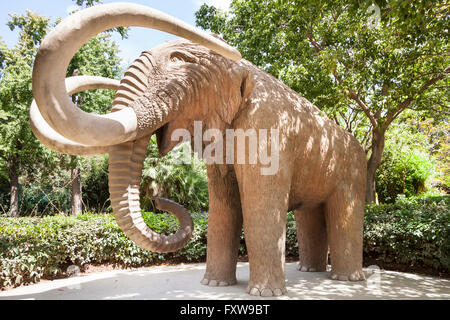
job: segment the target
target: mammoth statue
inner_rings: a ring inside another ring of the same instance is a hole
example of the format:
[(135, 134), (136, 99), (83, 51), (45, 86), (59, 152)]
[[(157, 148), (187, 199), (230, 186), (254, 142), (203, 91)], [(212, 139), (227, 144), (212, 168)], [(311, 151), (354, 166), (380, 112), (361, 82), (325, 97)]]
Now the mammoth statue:
[[(244, 132), (244, 146), (250, 145), (251, 132), (259, 132), (258, 140), (269, 131), (272, 137), (265, 145), (261, 144), (258, 155), (263, 149), (277, 152), (277, 167), (271, 174), (262, 174), (267, 162), (227, 161), (207, 163), (210, 205), (206, 273), (201, 283), (212, 286), (223, 286), (236, 284), (236, 268), (241, 231), (244, 227), (250, 267), (249, 294), (275, 297), (285, 293), (285, 240), (287, 211), (294, 211), (297, 224), (300, 257), (299, 271), (326, 271), (329, 248), (331, 256), (331, 279), (355, 281), (364, 280), (362, 269), (362, 246), (366, 156), (356, 139), (327, 118), (312, 104), (278, 80), (241, 58), (240, 53), (227, 45), (224, 41), (155, 10), (135, 4), (116, 3), (96, 6), (76, 13), (61, 22), (43, 41), (36, 58), (33, 73), (33, 91), (35, 100), (30, 109), (31, 126), (35, 134), (45, 145), (59, 152), (77, 155), (109, 154), (109, 191), (115, 218), (125, 234), (139, 246), (152, 251), (167, 252), (182, 248), (189, 238), (193, 227), (190, 215), (182, 206), (168, 200), (156, 198), (158, 208), (175, 214), (180, 222), (180, 231), (167, 237), (151, 231), (142, 219), (139, 202), (139, 184), (146, 151), (151, 135), (156, 132), (159, 152), (164, 155), (179, 143), (171, 138), (178, 129), (184, 129), (192, 135), (199, 120), (203, 130), (213, 129), (224, 135), (231, 130)], [(98, 33), (119, 26), (138, 26), (152, 28), (171, 33), (186, 39), (170, 41), (143, 53), (129, 68), (120, 82), (97, 77), (80, 76), (65, 79), (66, 71), (72, 57), (83, 44)], [(69, 97), (70, 93), (97, 88), (117, 90), (110, 114), (100, 115), (85, 113), (74, 105)], [(236, 151), (231, 160), (238, 154), (239, 145), (224, 138), (223, 149)], [(246, 152), (250, 159), (256, 152)]]

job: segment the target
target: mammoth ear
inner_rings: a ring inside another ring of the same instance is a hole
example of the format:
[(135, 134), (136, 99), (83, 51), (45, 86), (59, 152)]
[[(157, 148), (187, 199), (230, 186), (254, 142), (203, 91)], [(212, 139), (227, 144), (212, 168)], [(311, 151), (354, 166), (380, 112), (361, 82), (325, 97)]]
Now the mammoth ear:
[(219, 114), (223, 121), (227, 123), (227, 124), (231, 124), (239, 110), (244, 106), (253, 89), (255, 84), (253, 75), (249, 69), (240, 63), (239, 64), (238, 70), (234, 70), (232, 80), (231, 91), (229, 96), (225, 97), (224, 105), (220, 109)]
[(246, 72), (242, 80), (241, 87), (240, 86), (241, 91), (242, 103), (244, 103), (247, 99), (253, 90), (255, 84), (253, 74), (248, 70), (246, 70)]

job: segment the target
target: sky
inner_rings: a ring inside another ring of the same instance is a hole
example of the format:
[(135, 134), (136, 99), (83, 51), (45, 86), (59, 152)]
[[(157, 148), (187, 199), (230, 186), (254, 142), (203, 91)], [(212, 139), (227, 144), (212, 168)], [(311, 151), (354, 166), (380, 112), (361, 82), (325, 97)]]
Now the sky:
[[(76, 8), (75, 1), (69, 0), (3, 0), (1, 5), (0, 18), (0, 35), (3, 41), (10, 47), (14, 46), (17, 40), (18, 35), (17, 31), (12, 32), (6, 24), (10, 19), (9, 14), (25, 14), (27, 9), (33, 12), (47, 17), (51, 17), (53, 22), (59, 17), (64, 18), (68, 16), (71, 11)], [(195, 13), (203, 3), (215, 6), (223, 10), (227, 10), (231, 1), (232, 0), (125, 0), (119, 1), (115, 0), (102, 0), (103, 3), (126, 2), (131, 2), (148, 6), (180, 19), (185, 22), (195, 26)], [(175, 36), (155, 30), (133, 27), (129, 33), (129, 38), (124, 40), (116, 32), (113, 36), (113, 40), (119, 44), (123, 61), (123, 65), (129, 65), (134, 59), (138, 58), (141, 52), (153, 48), (159, 44), (176, 38)]]

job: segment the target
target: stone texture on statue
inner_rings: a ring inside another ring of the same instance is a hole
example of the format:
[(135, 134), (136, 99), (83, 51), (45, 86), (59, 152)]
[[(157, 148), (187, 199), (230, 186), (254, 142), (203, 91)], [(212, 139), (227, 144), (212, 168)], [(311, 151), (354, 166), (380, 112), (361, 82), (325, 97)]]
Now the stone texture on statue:
[[(139, 188), (143, 164), (150, 136), (156, 132), (160, 154), (165, 154), (179, 142), (172, 140), (173, 131), (183, 128), (195, 135), (194, 121), (201, 121), (203, 130), (216, 129), (223, 134), (228, 130), (258, 131), (277, 129), (278, 141), (269, 140), (267, 150), (278, 150), (278, 171), (269, 175), (261, 174), (264, 165), (224, 161), (207, 165), (210, 204), (208, 227), (207, 268), (202, 284), (212, 286), (223, 286), (236, 284), (236, 268), (241, 230), (244, 229), (250, 265), (250, 280), (247, 293), (264, 296), (277, 296), (285, 293), (285, 249), (286, 217), (289, 210), (295, 211), (299, 239), (300, 271), (325, 271), (329, 247), (331, 256), (331, 279), (356, 281), (365, 279), (362, 270), (362, 241), (366, 167), (365, 154), (356, 139), (327, 118), (314, 105), (281, 82), (240, 57), (239, 53), (220, 40), (152, 9), (132, 4), (107, 4), (80, 11), (62, 22), (45, 39), (37, 56), (33, 77), (33, 90), (36, 101), (31, 108), (31, 120), (37, 136), (57, 151), (86, 154), (109, 152), (109, 186), (113, 210), (119, 225), (128, 237), (142, 247), (152, 251), (165, 252), (182, 248), (192, 233), (192, 221), (184, 207), (160, 198), (159, 205), (174, 213), (180, 221), (180, 229), (175, 235), (162, 236), (149, 229), (142, 218), (139, 202)], [(78, 76), (78, 84), (66, 89), (64, 77), (69, 61), (82, 44), (97, 33), (118, 26), (133, 26), (137, 25), (167, 31), (188, 39), (170, 41), (143, 53), (128, 69), (118, 88), (116, 82), (110, 86), (117, 89), (111, 113), (103, 116), (87, 114), (76, 108), (68, 97), (68, 90), (90, 89), (93, 85), (104, 86), (107, 80), (92, 81), (89, 77)], [(224, 150), (229, 150), (231, 141), (223, 144)]]

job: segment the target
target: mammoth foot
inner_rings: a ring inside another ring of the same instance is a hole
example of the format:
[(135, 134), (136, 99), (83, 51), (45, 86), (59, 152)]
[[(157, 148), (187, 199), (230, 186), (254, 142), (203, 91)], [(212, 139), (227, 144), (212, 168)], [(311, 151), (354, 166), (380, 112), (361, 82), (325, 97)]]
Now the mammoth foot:
[(325, 272), (326, 270), (326, 266), (313, 266), (303, 265), (299, 263), (297, 266), (297, 270), (303, 272)]
[(330, 277), (332, 280), (347, 281), (363, 281), (365, 280), (365, 276), (362, 270), (355, 270), (357, 271), (349, 272), (336, 272), (332, 271)]
[(287, 289), (285, 287), (281, 288), (270, 288), (257, 286), (253, 286), (249, 285), (246, 292), (249, 294), (253, 296), (270, 297), (275, 297), (284, 295), (287, 293)]
[(214, 287), (220, 286), (218, 287), (226, 286), (230, 286), (236, 284), (237, 281), (235, 280), (231, 280), (224, 281), (226, 280), (221, 280), (209, 279), (205, 277), (201, 282), (201, 284)]

